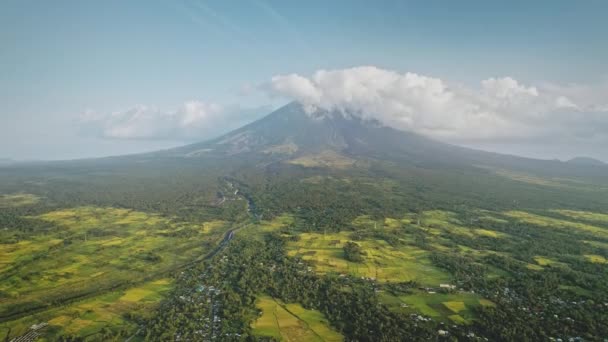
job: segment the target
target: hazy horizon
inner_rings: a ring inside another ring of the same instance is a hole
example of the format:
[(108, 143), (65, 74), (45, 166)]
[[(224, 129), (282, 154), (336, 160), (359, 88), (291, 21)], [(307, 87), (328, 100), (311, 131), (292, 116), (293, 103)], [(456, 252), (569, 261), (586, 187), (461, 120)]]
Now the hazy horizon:
[(377, 120), (390, 127), (411, 131), (445, 142), (489, 151), (543, 159), (569, 159), (580, 155), (608, 161), (608, 47), (604, 40), (608, 30), (604, 17), (608, 4), (600, 2), (574, 3), (562, 0), (549, 3), (516, 2), (504, 4), (475, 1), (464, 3), (440, 3), (389, 1), (379, 3), (353, 2), (314, 2), (306, 5), (256, 0), (237, 3), (185, 1), (167, 3), (107, 2), (103, 4), (58, 2), (48, 3), (9, 2), (0, 5), (0, 36), (6, 48), (0, 54), (0, 158), (49, 160), (87, 158), (152, 151), (210, 139), (261, 117), (293, 99), (313, 107), (351, 111)]
[[(104, 145), (97, 145), (101, 148), (90, 155), (86, 150), (87, 145), (75, 146), (73, 150), (63, 151), (63, 156), (55, 157), (25, 158), (0, 156), (0, 162), (3, 159), (15, 162), (48, 161), (76, 160), (81, 159), (102, 158), (142, 153), (153, 152), (173, 148), (204, 141), (211, 140), (230, 132), (233, 129), (227, 129), (214, 135), (201, 139), (183, 140), (179, 141), (167, 140), (150, 140), (144, 139), (140, 140), (108, 139), (103, 140)], [(527, 146), (519, 146), (515, 144), (510, 144), (502, 145), (499, 143), (486, 145), (477, 143), (458, 142), (450, 144), (479, 150), (542, 160), (557, 160), (566, 161), (578, 157), (591, 158), (606, 162), (608, 161), (598, 157), (581, 154), (576, 154), (576, 149), (570, 149), (564, 153), (548, 146), (541, 146), (539, 150), (532, 150)], [(546, 157), (552, 153), (547, 153), (547, 149), (555, 152), (555, 155), (562, 155), (562, 158), (554, 157)], [(257, 118), (244, 123), (244, 125), (255, 121), (260, 118)], [(242, 127), (233, 127), (236, 129)]]

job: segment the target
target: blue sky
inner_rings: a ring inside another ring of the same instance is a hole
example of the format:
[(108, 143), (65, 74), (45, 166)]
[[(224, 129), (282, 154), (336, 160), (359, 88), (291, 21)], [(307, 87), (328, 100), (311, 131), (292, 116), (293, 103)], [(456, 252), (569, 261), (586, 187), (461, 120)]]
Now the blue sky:
[[(209, 138), (248, 120), (258, 117), (279, 104), (298, 97), (298, 93), (256, 91), (275, 75), (299, 74), (309, 78), (318, 70), (343, 70), (359, 66), (370, 66), (403, 74), (410, 72), (473, 88), (483, 80), (495, 77), (510, 77), (530, 87), (551, 84), (562, 88), (577, 85), (596, 95), (579, 95), (595, 108), (606, 103), (597, 103), (608, 79), (608, 25), (606, 21), (607, 1), (308, 1), (243, 1), (38, 1), (3, 1), (0, 8), (0, 157), (23, 159), (55, 159), (89, 157), (151, 150)], [(82, 113), (91, 112), (97, 118), (116, 113), (147, 113), (151, 120), (165, 112), (177, 113), (180, 118), (188, 117), (192, 101), (201, 101), (193, 110), (204, 115), (229, 116), (232, 120), (216, 119), (189, 130), (181, 137), (177, 129), (155, 137), (153, 128), (133, 138), (123, 129), (120, 134), (102, 134), (81, 123)], [(463, 143), (496, 150), (548, 158), (584, 154), (608, 159), (596, 143), (542, 153), (542, 144), (501, 139), (468, 142), (460, 138)], [(594, 121), (605, 112), (593, 113)], [(210, 104), (221, 106), (217, 113)]]

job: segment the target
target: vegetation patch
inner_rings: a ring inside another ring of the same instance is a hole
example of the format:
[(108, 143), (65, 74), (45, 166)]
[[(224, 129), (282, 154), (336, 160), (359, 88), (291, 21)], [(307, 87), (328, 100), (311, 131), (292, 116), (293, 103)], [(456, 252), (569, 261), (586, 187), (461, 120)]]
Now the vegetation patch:
[(416, 218), (420, 223), (419, 227), (431, 234), (436, 235), (457, 235), (469, 238), (473, 238), (480, 235), (483, 235), (470, 228), (465, 226), (462, 221), (458, 219), (456, 214), (452, 212), (438, 210), (426, 211)]
[(538, 265), (543, 266), (550, 266), (565, 265), (562, 263), (547, 257), (541, 256), (535, 256), (534, 259)]
[(0, 195), (0, 208), (6, 208), (17, 207), (36, 204), (40, 201), (40, 197), (32, 194), (24, 193), (18, 193), (16, 194), (8, 194)]
[(514, 218), (520, 221), (542, 227), (566, 229), (574, 229), (583, 232), (590, 233), (599, 237), (608, 238), (608, 229), (604, 229), (599, 227), (583, 223), (557, 219), (556, 218), (534, 214), (522, 211), (509, 211), (504, 213), (506, 216)]
[(588, 221), (592, 221), (602, 223), (608, 223), (608, 214), (585, 211), (581, 211), (569, 210), (559, 209), (561, 210), (553, 210), (551, 211), (567, 217), (578, 220)]
[(331, 150), (327, 150), (317, 154), (311, 154), (296, 158), (289, 161), (290, 164), (299, 165), (305, 167), (320, 167), (342, 169), (348, 168), (354, 165), (357, 160), (350, 158)]
[(444, 293), (430, 293), (422, 291), (415, 291), (412, 295), (396, 296), (388, 294), (384, 294), (380, 297), (382, 302), (394, 311), (409, 313), (416, 313), (442, 321), (446, 322), (463, 323), (468, 323), (475, 319), (474, 308), (481, 306), (492, 306), (495, 304), (490, 301), (482, 298), (476, 294), (466, 292)]
[(525, 183), (544, 186), (561, 187), (567, 186), (555, 179), (544, 178), (524, 173), (517, 172), (509, 170), (497, 169), (499, 170), (495, 170), (496, 174), (509, 179)]
[(291, 225), (294, 223), (294, 219), (292, 215), (287, 214), (283, 214), (273, 218), (272, 220), (264, 220), (260, 222), (254, 228), (249, 230), (250, 232), (265, 233), (278, 231)]
[(442, 304), (455, 313), (458, 313), (466, 309), (465, 303), (461, 301), (447, 301)]
[[(47, 309), (65, 301), (91, 295), (131, 283), (158, 277), (208, 252), (228, 228), (227, 224), (217, 221), (210, 223), (209, 230), (194, 224), (179, 222), (158, 215), (117, 208), (80, 207), (49, 212), (35, 218), (52, 223), (59, 228), (42, 234), (32, 234), (25, 240), (15, 243), (0, 243), (0, 293), (5, 294), (0, 306), (0, 318), (6, 319), (35, 310)], [(147, 293), (128, 293), (126, 298), (136, 302), (147, 297)]]
[(487, 299), (480, 298), (479, 300), (479, 304), (485, 307), (495, 307), (496, 305), (495, 303)]
[(268, 296), (260, 296), (256, 302), (256, 307), (261, 310), (260, 316), (251, 324), (255, 335), (272, 337), (281, 341), (342, 341), (343, 337), (339, 333), (332, 329), (323, 314), (316, 310), (309, 310), (305, 309), (299, 304), (285, 304)]
[(485, 229), (474, 229), (475, 234), (480, 235), (478, 236), (483, 236), (495, 238), (502, 238), (506, 236), (506, 234), (499, 232), (491, 230)]
[(604, 264), (608, 263), (608, 258), (607, 260), (604, 256), (598, 255), (593, 255), (588, 254), (583, 256), (587, 258), (585, 259), (593, 263), (599, 263)]
[(81, 338), (87, 336), (96, 340), (104, 340), (104, 336), (121, 331), (134, 334), (137, 329), (137, 323), (133, 318), (149, 316), (160, 301), (168, 293), (173, 280), (166, 278), (153, 281), (122, 291), (115, 291), (103, 294), (95, 297), (57, 308), (41, 312), (34, 315), (0, 324), (0, 333), (4, 336), (10, 331), (10, 336), (19, 336), (25, 334), (31, 325), (45, 322), (50, 325), (50, 329), (42, 330), (44, 339), (50, 341), (59, 340), (60, 336), (66, 337)]
[(448, 274), (432, 265), (429, 256), (429, 252), (410, 245), (391, 246), (385, 240), (373, 239), (356, 240), (358, 254), (361, 255), (361, 261), (350, 261), (345, 258), (344, 247), (352, 240), (349, 231), (331, 234), (309, 233), (299, 234), (297, 241), (288, 241), (288, 254), (292, 256), (299, 256), (313, 264), (315, 270), (320, 273), (336, 272), (356, 276), (376, 279), (381, 282), (390, 281), (394, 282), (414, 280), (420, 283), (437, 286), (444, 282), (449, 282), (450, 278)]

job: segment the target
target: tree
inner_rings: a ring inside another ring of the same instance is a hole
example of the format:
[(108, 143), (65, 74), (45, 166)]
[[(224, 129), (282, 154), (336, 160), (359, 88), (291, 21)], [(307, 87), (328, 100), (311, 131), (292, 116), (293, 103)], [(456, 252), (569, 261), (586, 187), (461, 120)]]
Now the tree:
[(348, 241), (343, 247), (345, 258), (346, 260), (354, 262), (362, 262), (363, 260), (363, 251), (360, 246), (356, 243), (351, 241)]

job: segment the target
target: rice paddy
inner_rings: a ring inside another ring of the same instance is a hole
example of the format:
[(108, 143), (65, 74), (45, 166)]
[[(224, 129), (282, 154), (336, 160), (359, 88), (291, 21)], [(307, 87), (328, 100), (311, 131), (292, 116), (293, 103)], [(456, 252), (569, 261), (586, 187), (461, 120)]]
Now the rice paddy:
[(437, 285), (442, 282), (447, 282), (450, 278), (448, 274), (432, 265), (428, 257), (429, 252), (410, 245), (392, 246), (383, 240), (369, 239), (356, 241), (363, 251), (363, 262), (352, 262), (345, 259), (343, 249), (345, 243), (352, 240), (348, 231), (330, 234), (306, 233), (299, 234), (299, 240), (288, 242), (288, 255), (293, 256), (299, 256), (313, 264), (315, 271), (322, 274), (330, 272), (340, 273), (369, 278), (374, 278), (381, 282), (390, 281), (406, 281), (415, 280), (422, 284)]
[(391, 310), (400, 312), (421, 314), (428, 317), (449, 323), (465, 324), (469, 323), (475, 318), (472, 309), (481, 306), (494, 306), (494, 303), (475, 294), (466, 292), (448, 293), (429, 293), (421, 291), (417, 291), (410, 295), (396, 296), (386, 293), (382, 294), (380, 298), (382, 303), (388, 306)]
[[(127, 317), (147, 314), (162, 298), (171, 285), (165, 274), (205, 253), (230, 228), (225, 221), (210, 221), (197, 224), (181, 222), (160, 215), (118, 208), (80, 207), (52, 211), (31, 218), (48, 223), (53, 228), (18, 241), (0, 241), (0, 322), (0, 333), (18, 336), (34, 323), (48, 322), (50, 326), (46, 337), (50, 340), (59, 335), (86, 336), (101, 336), (103, 329), (137, 326)], [(509, 241), (513, 234), (487, 228), (503, 229), (499, 224), (518, 221), (541, 227), (569, 230), (608, 238), (608, 229), (603, 227), (605, 214), (561, 210), (551, 212), (552, 216), (522, 211), (499, 213), (483, 212), (481, 220), (471, 221), (448, 211), (433, 210), (415, 214), (406, 214), (401, 218), (373, 218), (363, 214), (352, 221), (352, 230), (328, 233), (302, 232), (293, 216), (286, 214), (252, 225), (246, 230), (251, 238), (258, 238), (264, 233), (280, 231), (286, 238), (287, 255), (303, 258), (317, 274), (337, 273), (376, 280), (381, 283), (415, 281), (422, 287), (438, 288), (440, 284), (454, 282), (449, 272), (434, 265), (430, 260), (431, 253), (456, 253), (477, 260), (490, 254), (510, 255), (492, 250), (491, 245)], [(342, 336), (330, 327), (326, 318), (318, 311), (305, 309), (298, 304), (287, 304), (263, 295), (256, 303), (262, 315), (251, 324), (255, 334), (287, 341), (342, 341)], [(447, 323), (468, 324), (474, 319), (474, 307), (496, 305), (474, 293), (460, 291), (445, 293), (419, 289), (408, 295), (380, 294), (381, 302), (396, 311), (422, 314)], [(567, 267), (563, 260), (554, 254), (541, 252), (537, 255), (516, 261), (529, 269), (540, 272), (554, 266)], [(606, 243), (584, 236), (589, 252), (576, 258), (595, 264), (608, 264), (603, 251), (591, 248), (606, 249)], [(343, 247), (351, 240), (361, 247), (362, 262), (354, 262), (346, 259)], [(501, 269), (488, 265), (488, 278), (507, 276)], [(562, 290), (582, 293), (586, 289), (564, 285)], [(415, 244), (414, 237), (423, 235), (427, 241), (425, 245)], [(493, 225), (483, 226), (484, 220), (492, 221)], [(478, 243), (468, 245), (467, 238)]]
[[(28, 239), (13, 243), (0, 243), (0, 293), (2, 297), (0, 304), (0, 320), (10, 320), (32, 312), (47, 310), (67, 301), (92, 296), (117, 287), (157, 278), (206, 253), (229, 227), (225, 222), (219, 221), (196, 224), (177, 222), (159, 215), (117, 208), (80, 207), (49, 212), (34, 218), (54, 224), (55, 229), (43, 234), (33, 234)], [(139, 302), (151, 295), (143, 289), (138, 292), (127, 292), (121, 302)]]
[(547, 257), (541, 256), (535, 256), (534, 259), (538, 265), (543, 266), (551, 266), (562, 265), (564, 264), (554, 260)]
[(555, 218), (522, 211), (510, 211), (503, 213), (507, 216), (515, 219), (519, 221), (542, 227), (562, 229), (563, 230), (572, 230), (590, 234), (604, 238), (608, 238), (608, 229), (603, 228), (584, 223), (577, 222), (573, 222), (566, 220), (562, 220)]
[(450, 235), (458, 235), (470, 238), (482, 237), (499, 238), (503, 238), (508, 237), (508, 235), (497, 231), (483, 228), (473, 227), (469, 227), (457, 218), (456, 214), (448, 211), (433, 210), (424, 212), (415, 219), (421, 223), (417, 226), (425, 231), (433, 235), (440, 235), (445, 234)]
[(267, 296), (262, 296), (257, 299), (256, 306), (261, 310), (261, 314), (251, 325), (255, 335), (262, 336), (272, 337), (280, 341), (321, 341), (334, 342), (343, 341), (343, 337), (339, 333), (332, 329), (323, 314), (316, 310), (310, 310), (304, 309), (300, 304), (286, 304)]
[(10, 329), (10, 336), (19, 336), (25, 333), (31, 325), (46, 322), (50, 325), (43, 330), (43, 339), (50, 341), (56, 340), (61, 336), (75, 336), (97, 340), (103, 340), (102, 329), (117, 330), (128, 326), (133, 334), (137, 329), (137, 323), (131, 319), (126, 319), (128, 313), (130, 317), (144, 316), (150, 313), (168, 291), (172, 283), (171, 279), (163, 278), (124, 290), (110, 292), (65, 306), (41, 312), (31, 316), (0, 324), (0, 335), (6, 336)]

